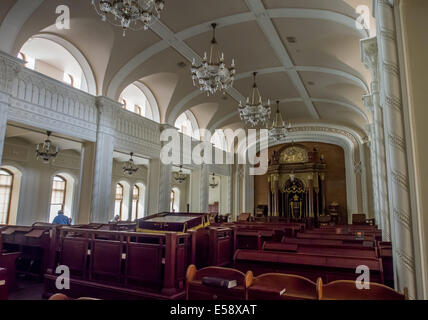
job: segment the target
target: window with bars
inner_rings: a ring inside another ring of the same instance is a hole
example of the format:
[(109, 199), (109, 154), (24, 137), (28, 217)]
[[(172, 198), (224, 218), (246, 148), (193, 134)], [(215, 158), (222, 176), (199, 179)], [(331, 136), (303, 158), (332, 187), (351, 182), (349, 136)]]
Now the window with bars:
[(117, 216), (117, 214), (120, 218), (121, 221), (122, 219), (122, 207), (124, 195), (124, 188), (122, 184), (118, 183), (116, 186), (115, 203), (115, 208), (114, 215)]
[(66, 188), (67, 184), (66, 179), (61, 176), (57, 175), (58, 176), (55, 176), (53, 180), (51, 197), (50, 210), (50, 217), (49, 222), (52, 222), (56, 215), (57, 215), (59, 210), (64, 210), (65, 201), (66, 195)]
[(0, 169), (0, 224), (8, 224), (9, 220), (10, 209), (10, 205), (12, 193), (13, 179), (13, 174), (9, 171), (5, 169)]

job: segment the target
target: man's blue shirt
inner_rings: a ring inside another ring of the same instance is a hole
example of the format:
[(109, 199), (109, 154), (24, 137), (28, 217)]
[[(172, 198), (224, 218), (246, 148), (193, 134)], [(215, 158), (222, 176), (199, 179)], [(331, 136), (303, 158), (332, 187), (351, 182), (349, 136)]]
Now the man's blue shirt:
[(52, 223), (55, 224), (64, 225), (68, 225), (70, 224), (69, 219), (69, 218), (64, 215), (57, 215), (54, 219)]

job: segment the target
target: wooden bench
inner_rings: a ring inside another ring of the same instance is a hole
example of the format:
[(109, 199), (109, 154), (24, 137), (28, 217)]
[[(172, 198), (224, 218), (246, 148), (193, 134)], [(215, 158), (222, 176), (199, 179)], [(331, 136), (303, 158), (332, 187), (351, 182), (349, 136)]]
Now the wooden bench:
[(276, 251), (295, 252), (305, 254), (320, 254), (328, 256), (350, 257), (373, 258), (379, 258), (377, 248), (371, 247), (357, 246), (359, 247), (344, 245), (302, 244), (276, 243), (265, 242), (263, 246), (263, 250), (272, 251)]
[(321, 279), (317, 281), (318, 300), (323, 300), (407, 300), (408, 298), (407, 289), (405, 289), (403, 295), (386, 286), (378, 283), (369, 283), (370, 289), (358, 289), (355, 281), (343, 280), (334, 281), (324, 285)]
[(264, 251), (238, 249), (235, 253), (234, 260), (234, 268), (242, 271), (251, 269), (256, 276), (265, 273), (283, 273), (299, 275), (308, 278), (313, 281), (316, 281), (318, 277), (322, 277), (325, 283), (336, 280), (354, 280), (356, 268), (361, 265), (366, 265), (371, 271), (371, 279), (375, 282), (384, 283), (383, 268), (381, 259), (371, 258), (347, 257), (342, 257), (317, 254), (308, 254), (292, 252)]
[[(248, 294), (248, 288), (251, 284), (253, 279), (252, 271), (249, 271), (245, 274), (237, 270), (223, 267), (207, 267), (199, 270), (198, 271), (194, 265), (190, 265), (187, 270), (186, 279), (186, 300), (247, 300)], [(216, 277), (229, 280), (237, 280), (237, 286), (230, 289), (203, 285), (202, 281), (203, 277)]]
[(284, 237), (281, 241), (282, 243), (295, 244), (306, 244), (310, 245), (312, 244), (317, 245), (321, 245), (332, 246), (330, 245), (339, 246), (345, 246), (351, 248), (371, 247), (372, 248), (374, 247), (374, 243), (370, 241), (371, 242), (366, 242), (361, 240), (355, 241), (349, 241), (329, 239), (314, 239), (294, 238), (290, 238)]
[(376, 241), (375, 237), (372, 235), (365, 235), (360, 239), (353, 235), (333, 234), (328, 234), (306, 233), (298, 233), (296, 237), (300, 239), (314, 239), (335, 240), (342, 240), (344, 244), (345, 243), (358, 243), (370, 245), (375, 245)]
[(117, 231), (90, 230), (70, 228), (61, 228), (57, 239), (58, 243), (51, 248), (58, 251), (57, 258), (52, 260), (50, 267), (45, 275), (45, 297), (57, 291), (55, 284), (56, 276), (55, 271), (56, 265), (67, 265), (70, 270), (70, 295), (74, 297), (88, 295), (104, 299), (143, 298), (166, 299), (176, 299), (184, 296), (184, 285), (186, 268), (190, 263), (190, 235), (173, 233), (159, 234), (151, 234)]
[[(248, 289), (248, 300), (316, 300), (317, 298), (316, 283), (311, 281), (308, 279), (297, 275), (274, 273), (267, 273), (254, 278), (254, 279), (251, 285)], [(281, 293), (285, 288), (285, 292), (281, 294)]]

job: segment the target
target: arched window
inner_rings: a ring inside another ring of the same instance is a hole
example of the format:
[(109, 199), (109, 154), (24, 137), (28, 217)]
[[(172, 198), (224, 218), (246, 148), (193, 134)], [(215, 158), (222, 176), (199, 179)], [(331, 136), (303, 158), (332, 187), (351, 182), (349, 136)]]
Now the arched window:
[[(27, 63), (26, 66), (49, 77), (65, 83), (78, 89), (88, 92), (88, 82), (86, 78), (85, 73), (80, 63), (70, 51), (63, 46), (64, 43), (60, 44), (55, 41), (46, 38), (34, 37), (25, 42), (20, 51), (26, 58)], [(30, 67), (31, 57), (34, 59), (33, 68)]]
[(175, 127), (179, 130), (178, 131), (184, 134), (192, 137), (195, 139), (199, 140), (200, 138), (198, 130), (199, 130), (198, 124), (196, 120), (196, 119), (191, 111), (188, 110), (184, 112), (176, 119), (175, 123)]
[(137, 114), (144, 117), (154, 120), (154, 117), (152, 107), (147, 97), (140, 87), (138, 87), (142, 84), (137, 82), (136, 84), (131, 84), (124, 89), (120, 96), (120, 101), (124, 104), (124, 108), (129, 111)]
[(174, 188), (171, 190), (171, 194), (170, 211), (173, 212), (179, 212), (180, 210), (180, 191), (178, 188)]
[(138, 114), (138, 115), (142, 115), (142, 108), (140, 106), (136, 105), (134, 107), (134, 112)]
[(116, 186), (115, 203), (115, 209), (114, 213), (115, 217), (117, 214), (120, 218), (121, 221), (122, 219), (122, 207), (124, 195), (124, 188), (122, 184), (118, 183)]
[(171, 192), (170, 201), (170, 212), (173, 212), (174, 210), (175, 197), (175, 193), (173, 189)]
[(53, 178), (53, 179), (50, 208), (50, 215), (49, 222), (52, 222), (59, 210), (64, 210), (65, 201), (66, 195), (66, 190), (67, 184), (66, 179), (61, 176), (57, 175)]
[(5, 169), (0, 169), (0, 224), (8, 224), (9, 222), (10, 207), (12, 192), (13, 180), (14, 176), (11, 172)]
[(134, 220), (139, 218), (139, 206), (140, 192), (140, 188), (136, 185), (135, 184), (133, 188), (132, 199), (132, 205), (131, 220), (134, 221)]

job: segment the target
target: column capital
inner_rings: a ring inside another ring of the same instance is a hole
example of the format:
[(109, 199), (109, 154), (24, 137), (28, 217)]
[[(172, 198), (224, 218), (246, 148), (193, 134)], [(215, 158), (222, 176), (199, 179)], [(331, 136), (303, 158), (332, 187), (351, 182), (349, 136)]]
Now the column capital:
[(365, 66), (365, 67), (371, 71), (373, 78), (376, 78), (377, 74), (378, 66), (378, 48), (377, 37), (370, 37), (372, 38), (367, 38), (360, 41), (360, 46), (361, 52), (362, 62)]

